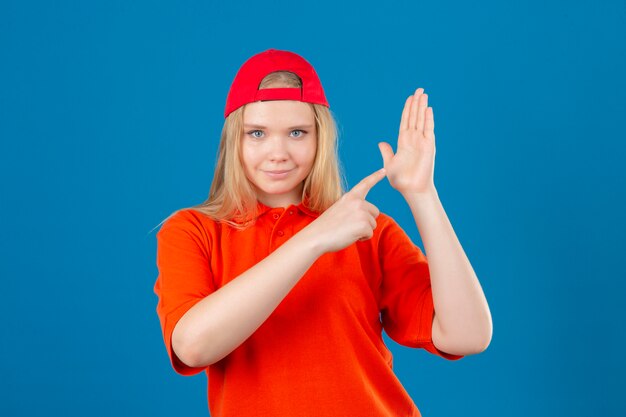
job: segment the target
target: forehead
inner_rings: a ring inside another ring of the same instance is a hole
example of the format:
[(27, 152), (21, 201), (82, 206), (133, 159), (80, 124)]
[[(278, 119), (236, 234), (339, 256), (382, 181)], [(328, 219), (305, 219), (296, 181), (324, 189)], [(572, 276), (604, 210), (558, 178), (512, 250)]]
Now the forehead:
[(243, 111), (243, 120), (244, 124), (252, 124), (264, 126), (273, 126), (277, 127), (286, 126), (293, 126), (303, 124), (314, 124), (315, 118), (314, 112), (309, 104), (304, 102), (289, 100), (272, 100), (270, 101), (260, 101), (246, 104)]

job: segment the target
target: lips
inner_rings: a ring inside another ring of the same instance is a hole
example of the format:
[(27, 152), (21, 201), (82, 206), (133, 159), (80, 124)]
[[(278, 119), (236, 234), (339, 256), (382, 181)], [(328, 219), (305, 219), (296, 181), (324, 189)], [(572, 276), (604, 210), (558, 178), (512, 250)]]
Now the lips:
[(266, 175), (270, 178), (278, 180), (283, 179), (288, 177), (290, 172), (291, 172), (296, 168), (289, 170), (280, 170), (264, 171)]
[(290, 171), (292, 170), (271, 170), (269, 171), (265, 171), (266, 173), (275, 174), (282, 174)]

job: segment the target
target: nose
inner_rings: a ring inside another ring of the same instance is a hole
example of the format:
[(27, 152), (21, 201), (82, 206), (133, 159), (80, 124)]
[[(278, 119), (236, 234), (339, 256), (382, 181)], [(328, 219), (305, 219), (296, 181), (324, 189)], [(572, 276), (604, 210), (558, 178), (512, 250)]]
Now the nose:
[(270, 160), (275, 161), (282, 161), (288, 159), (287, 140), (279, 135), (276, 135), (269, 140), (270, 145), (269, 154)]

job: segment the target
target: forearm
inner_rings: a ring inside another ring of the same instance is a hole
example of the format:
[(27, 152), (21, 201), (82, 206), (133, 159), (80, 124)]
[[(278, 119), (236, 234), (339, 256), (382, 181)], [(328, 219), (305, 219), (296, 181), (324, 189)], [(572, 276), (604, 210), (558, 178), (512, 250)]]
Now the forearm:
[(433, 343), (440, 349), (449, 353), (464, 354), (477, 353), (485, 349), (490, 342), (492, 333), (492, 319), (487, 302), (477, 277), (451, 225), (434, 187), (431, 192), (404, 196), (410, 207), (424, 245), (429, 267), (434, 306), (436, 314), (433, 326)]
[(176, 354), (185, 364), (195, 367), (207, 366), (218, 361), (230, 353), (254, 333), (271, 314), (309, 268), (322, 253), (305, 229), (294, 236), (257, 264), (193, 306), (179, 321), (174, 330), (172, 337), (172, 347)]

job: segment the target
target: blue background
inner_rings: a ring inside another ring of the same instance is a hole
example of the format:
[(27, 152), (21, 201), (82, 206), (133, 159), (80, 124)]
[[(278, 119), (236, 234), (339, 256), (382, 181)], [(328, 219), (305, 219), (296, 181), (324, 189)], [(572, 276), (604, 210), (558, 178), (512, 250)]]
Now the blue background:
[[(623, 0), (471, 2), (445, 1), (327, 2), (235, 2), (83, 1), (41, 2), (4, 0), (0, 7), (0, 160), (1, 190), (0, 416), (207, 415), (206, 376), (182, 377), (171, 370), (161, 336), (152, 288), (157, 276), (155, 226), (173, 210), (202, 202), (208, 196), (228, 88), (239, 66), (251, 55), (269, 48), (293, 50), (307, 58), (319, 73), (340, 128), (340, 152), (350, 186), (382, 165), (377, 142), (385, 139), (395, 147), (403, 101), (418, 87), (425, 88), (435, 115), (436, 148), (435, 183), (446, 212), (480, 280), (492, 312), (495, 335), (484, 353), (450, 363), (423, 350), (406, 349), (384, 336), (394, 355), (394, 370), (425, 416), (554, 416), (624, 415), (623, 387), (626, 381), (624, 313), (625, 183), (626, 6)], [(374, 188), (367, 199), (394, 217), (423, 248), (405, 200), (384, 181)]]

